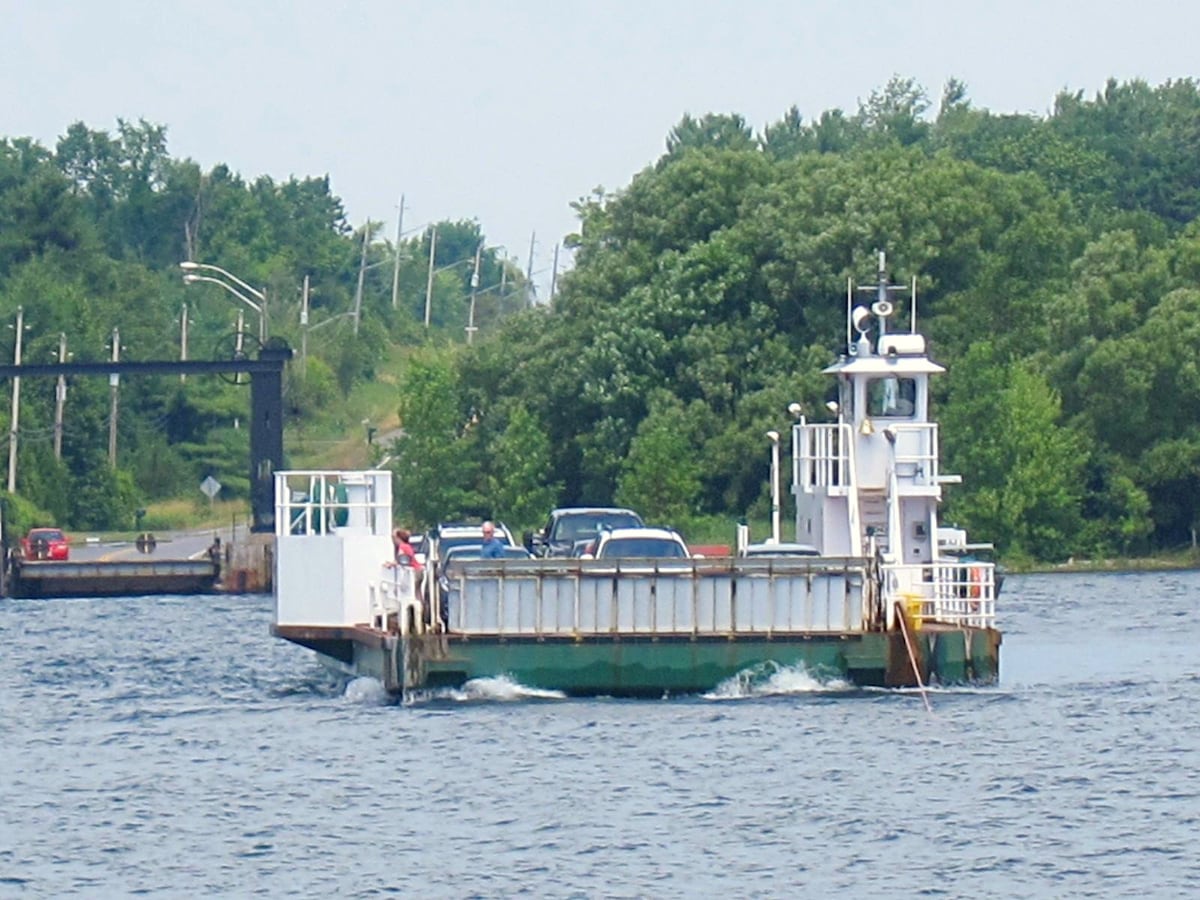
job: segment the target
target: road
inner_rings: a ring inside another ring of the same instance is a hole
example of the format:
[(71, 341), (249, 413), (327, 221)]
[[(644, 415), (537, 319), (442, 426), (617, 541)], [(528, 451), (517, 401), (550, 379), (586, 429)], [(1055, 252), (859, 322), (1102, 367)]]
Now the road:
[(135, 541), (98, 542), (77, 536), (71, 542), (70, 559), (80, 561), (130, 561), (154, 559), (172, 560), (204, 558), (212, 544), (214, 531), (156, 534), (153, 550), (140, 551)]

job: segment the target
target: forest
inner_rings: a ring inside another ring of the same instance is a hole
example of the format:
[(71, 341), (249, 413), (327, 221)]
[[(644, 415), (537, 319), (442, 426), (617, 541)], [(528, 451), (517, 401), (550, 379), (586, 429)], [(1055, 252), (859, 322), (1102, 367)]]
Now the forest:
[[(820, 420), (832, 385), (822, 373), (843, 340), (846, 279), (870, 280), (881, 249), (895, 281), (917, 280), (921, 326), (946, 374), (934, 382), (945, 469), (965, 479), (949, 490), (945, 518), (996, 544), (1003, 556), (1052, 561), (1074, 556), (1136, 555), (1194, 546), (1200, 479), (1200, 94), (1194, 81), (1110, 83), (1093, 97), (1063, 91), (1045, 116), (994, 113), (972, 106), (965, 85), (951, 79), (935, 104), (913, 80), (897, 77), (848, 112), (833, 109), (808, 118), (794, 107), (757, 133), (735, 112), (683, 117), (666, 137), (664, 152), (617, 190), (599, 188), (576, 202), (575, 263), (551, 298), (536, 298), (519, 266), (489, 246), (477, 221), (437, 224), (431, 322), (424, 322), (432, 229), (391, 241), (382, 222), (352, 229), (325, 176), (276, 183), (169, 157), (164, 125), (119, 122), (115, 134), (72, 125), (52, 150), (23, 139), (0, 140), (0, 319), (14, 326), (22, 309), (25, 360), (55, 358), (63, 334), (74, 359), (108, 359), (117, 327), (122, 359), (180, 358), (181, 316), (191, 317), (192, 359), (231, 352), (237, 301), (183, 285), (179, 262), (192, 259), (234, 271), (266, 295), (271, 339), (308, 349), (287, 377), (287, 414), (293, 427), (338, 403), (392, 358), (402, 434), (381, 451), (396, 474), (397, 515), (414, 526), (464, 515), (496, 515), (518, 529), (536, 525), (554, 504), (618, 502), (680, 527), (763, 515), (769, 506), (767, 429), (786, 430), (790, 402)], [(18, 481), (8, 503), (25, 514), (76, 527), (120, 527), (146, 500), (191, 491), (207, 474), (244, 493), (246, 390), (221, 380), (163, 378), (122, 383), (117, 465), (108, 458), (109, 385), (98, 379), (71, 381), (60, 454), (53, 452), (54, 382), (22, 384)], [(464, 326), (475, 294), (478, 332), (468, 343)], [(309, 280), (309, 325), (301, 324), (302, 284)]]

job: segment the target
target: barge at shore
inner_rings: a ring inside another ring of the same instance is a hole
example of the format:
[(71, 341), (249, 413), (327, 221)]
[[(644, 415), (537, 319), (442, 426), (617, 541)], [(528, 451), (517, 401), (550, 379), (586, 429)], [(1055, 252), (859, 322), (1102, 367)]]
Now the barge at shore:
[[(273, 634), (316, 651), (326, 663), (349, 675), (376, 677), (392, 693), (461, 686), (472, 679), (506, 676), (528, 687), (579, 695), (648, 696), (709, 691), (728, 679), (778, 667), (801, 667), (817, 677), (840, 678), (861, 686), (906, 687), (929, 683), (996, 682), (1001, 636), (995, 625), (995, 568), (948, 552), (938, 517), (943, 486), (961, 479), (939, 472), (938, 425), (929, 419), (929, 376), (945, 371), (928, 357), (922, 335), (888, 332), (892, 293), (880, 254), (876, 296), (869, 308), (853, 305), (853, 287), (847, 290), (847, 350), (827, 371), (838, 384), (835, 422), (808, 422), (800, 415), (792, 429), (792, 490), (796, 500), (795, 539), (818, 549), (818, 557), (759, 557), (676, 560), (478, 560), (457, 567), (446, 591), (431, 577), (428, 595), (418, 591), (412, 569), (391, 563), (392, 485), (390, 472), (275, 472), (276, 614)], [(434, 541), (426, 571), (439, 562)]]

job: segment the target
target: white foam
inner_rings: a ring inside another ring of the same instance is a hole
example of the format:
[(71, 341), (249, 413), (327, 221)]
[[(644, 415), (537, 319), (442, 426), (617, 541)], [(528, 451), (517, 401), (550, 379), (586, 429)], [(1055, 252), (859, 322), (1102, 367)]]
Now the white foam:
[(566, 699), (564, 692), (535, 688), (523, 685), (507, 676), (496, 676), (472, 679), (468, 681), (459, 689), (451, 691), (447, 696), (458, 701), (489, 701), (508, 702), (532, 699)]
[(851, 683), (838, 676), (824, 676), (810, 672), (802, 662), (793, 666), (782, 666), (773, 662), (766, 662), (745, 669), (717, 685), (712, 691), (703, 695), (705, 699), (726, 700), (771, 696), (837, 692), (855, 689)]
[(375, 678), (363, 676), (354, 678), (347, 683), (342, 696), (350, 702), (358, 705), (371, 706), (386, 705), (391, 699), (382, 682)]

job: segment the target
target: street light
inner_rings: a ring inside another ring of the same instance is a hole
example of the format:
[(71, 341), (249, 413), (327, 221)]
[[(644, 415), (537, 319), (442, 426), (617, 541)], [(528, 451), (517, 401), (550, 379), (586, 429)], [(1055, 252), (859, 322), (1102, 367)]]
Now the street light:
[(772, 443), (771, 482), (772, 512), (772, 542), (776, 544), (780, 543), (780, 503), (779, 480), (780, 456), (780, 435), (778, 431), (772, 430), (765, 433)]
[[(219, 285), (256, 311), (259, 317), (259, 340), (264, 344), (267, 338), (267, 298), (264, 292), (254, 288), (241, 279), (226, 270), (214, 265), (197, 263), (192, 261), (183, 261), (179, 265), (186, 273), (183, 278), (185, 283), (207, 282)], [(220, 278), (196, 274), (197, 271), (213, 271), (237, 285), (243, 290), (239, 290)]]
[(259, 341), (265, 343), (266, 338), (266, 322), (262, 306), (244, 295), (235, 288), (220, 279), (196, 274), (185, 274), (183, 280), (188, 284), (203, 282), (213, 283), (220, 286), (254, 310), (258, 314), (259, 326)]

